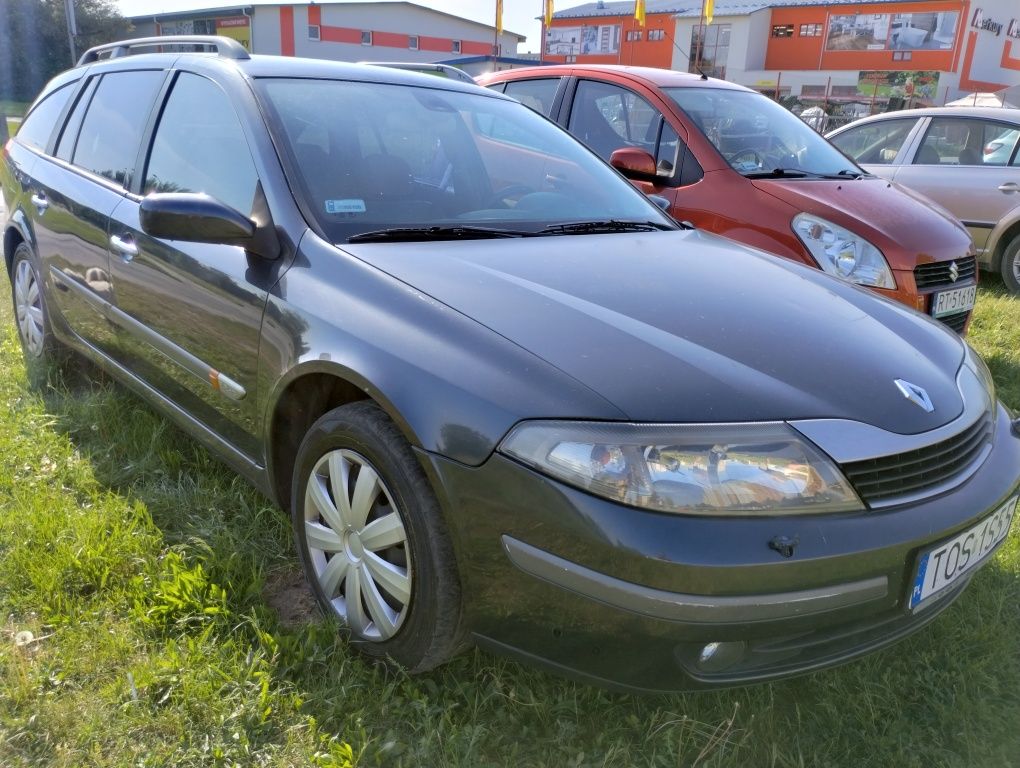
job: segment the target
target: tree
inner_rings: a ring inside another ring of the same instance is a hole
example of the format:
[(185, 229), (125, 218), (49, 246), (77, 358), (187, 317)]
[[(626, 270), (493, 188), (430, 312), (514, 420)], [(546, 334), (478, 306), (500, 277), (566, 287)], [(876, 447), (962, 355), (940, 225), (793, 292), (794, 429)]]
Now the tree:
[[(31, 101), (50, 78), (71, 66), (67, 26), (63, 0), (0, 0), (0, 99)], [(75, 43), (79, 54), (88, 47), (128, 37), (132, 29), (130, 22), (123, 18), (109, 0), (74, 0), (78, 32)]]

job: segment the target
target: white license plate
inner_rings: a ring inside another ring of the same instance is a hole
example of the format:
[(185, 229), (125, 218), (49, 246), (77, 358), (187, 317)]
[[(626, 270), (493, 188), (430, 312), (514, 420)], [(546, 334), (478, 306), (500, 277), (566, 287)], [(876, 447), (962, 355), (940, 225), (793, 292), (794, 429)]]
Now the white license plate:
[(921, 555), (909, 602), (909, 608), (923, 607), (927, 599), (942, 591), (970, 573), (989, 556), (1008, 533), (1017, 503), (1016, 496), (990, 515), (972, 527), (952, 539)]
[(937, 293), (934, 297), (932, 315), (937, 318), (946, 315), (966, 311), (971, 309), (975, 306), (977, 286), (974, 285)]

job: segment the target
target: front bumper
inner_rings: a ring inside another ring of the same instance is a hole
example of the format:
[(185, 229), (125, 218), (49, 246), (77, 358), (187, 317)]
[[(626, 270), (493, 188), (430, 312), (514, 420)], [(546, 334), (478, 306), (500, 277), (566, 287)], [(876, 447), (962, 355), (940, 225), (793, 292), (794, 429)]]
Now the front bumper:
[[(993, 449), (976, 474), (953, 490), (922, 502), (851, 514), (745, 519), (680, 516), (627, 508), (562, 485), (497, 454), (480, 467), (471, 468), (428, 454), (426, 458), (454, 535), (472, 629), (480, 643), (549, 666), (562, 673), (614, 687), (660, 691), (744, 684), (797, 674), (837, 664), (898, 640), (932, 620), (964, 590), (970, 575), (932, 605), (912, 614), (905, 608), (919, 552), (975, 523), (1015, 494), (1020, 473), (1020, 442), (1011, 431), (1009, 418), (1000, 405)], [(798, 542), (788, 558), (768, 546), (779, 535)], [(709, 659), (703, 656), (707, 644), (716, 644)]]

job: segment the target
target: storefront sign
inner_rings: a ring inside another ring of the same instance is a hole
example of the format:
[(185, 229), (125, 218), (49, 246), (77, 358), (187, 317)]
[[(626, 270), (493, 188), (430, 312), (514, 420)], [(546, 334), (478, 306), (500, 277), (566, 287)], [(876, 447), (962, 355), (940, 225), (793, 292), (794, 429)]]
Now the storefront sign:
[(1002, 33), (1003, 24), (999, 23), (988, 17), (986, 17), (982, 8), (976, 7), (972, 17), (971, 26), (974, 28), (990, 31), (998, 36)]

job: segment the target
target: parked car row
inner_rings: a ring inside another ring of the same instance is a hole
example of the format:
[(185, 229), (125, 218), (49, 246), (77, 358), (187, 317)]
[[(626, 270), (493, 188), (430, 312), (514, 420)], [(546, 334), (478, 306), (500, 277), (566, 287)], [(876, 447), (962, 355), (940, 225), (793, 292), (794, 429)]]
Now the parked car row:
[(564, 126), (648, 193), (668, 198), (670, 214), (704, 229), (829, 272), (936, 317), (958, 332), (965, 332), (976, 297), (977, 269), (971, 238), (955, 217), (924, 198), (863, 170), (793, 114), (764, 95), (735, 84), (676, 71), (634, 67), (571, 65), (510, 70), (479, 77), (479, 83), (519, 99)]
[[(449, 78), (372, 66), (255, 55), (226, 38), (186, 36), (123, 41), (91, 50), (45, 87), (0, 158), (3, 248), (21, 344), (30, 362), (71, 352), (99, 364), (288, 511), (309, 588), (361, 651), (418, 671), (433, 668), (473, 642), (597, 683), (646, 690), (725, 686), (774, 679), (834, 665), (894, 642), (929, 623), (955, 600), (1008, 535), (1020, 485), (1020, 426), (1000, 402), (987, 367), (954, 330), (965, 330), (976, 282), (968, 236), (951, 218), (875, 177), (747, 92), (715, 81), (586, 78), (567, 69), (545, 71), (546, 82), (508, 77), (506, 95)], [(692, 222), (680, 225), (564, 127)], [(550, 120), (513, 99), (526, 89)]]

